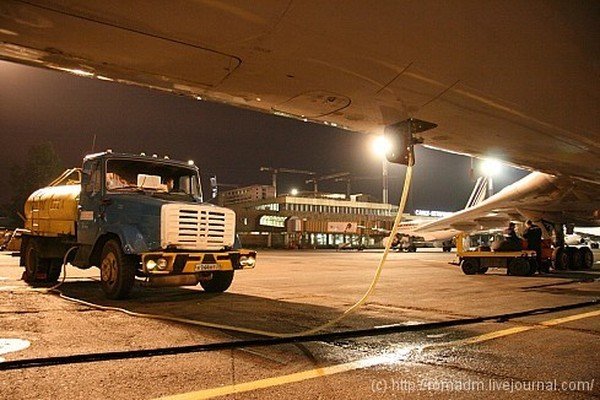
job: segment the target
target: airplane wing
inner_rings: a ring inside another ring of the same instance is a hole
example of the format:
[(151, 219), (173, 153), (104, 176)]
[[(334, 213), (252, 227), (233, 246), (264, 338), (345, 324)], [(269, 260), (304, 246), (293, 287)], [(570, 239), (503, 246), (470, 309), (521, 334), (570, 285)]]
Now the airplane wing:
[(600, 217), (597, 210), (600, 197), (600, 188), (595, 184), (534, 172), (509, 186), (475, 206), (455, 213), (451, 215), (423, 225), (416, 229), (414, 233), (424, 233), (443, 230), (466, 231), (478, 231), (506, 227), (509, 221), (542, 220), (551, 221), (555, 223), (572, 223), (583, 226), (596, 226)]
[(598, 112), (600, 101), (600, 50), (600, 2), (547, 2), (512, 0), (493, 2), (461, 1), (319, 1), (175, 0), (163, 1), (3, 0), (0, 4), (0, 59), (69, 72), (83, 76), (137, 85), (366, 133), (381, 133), (384, 127), (411, 117), (434, 123), (439, 127), (421, 134), (426, 145), (476, 156), (496, 156), (514, 164), (595, 183), (600, 177), (600, 134)]

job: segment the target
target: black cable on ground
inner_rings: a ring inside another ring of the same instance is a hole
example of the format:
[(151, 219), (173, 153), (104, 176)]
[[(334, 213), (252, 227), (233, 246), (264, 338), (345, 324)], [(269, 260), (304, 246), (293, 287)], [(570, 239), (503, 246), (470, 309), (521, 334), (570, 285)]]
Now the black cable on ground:
[(260, 338), (203, 344), (149, 349), (85, 354), (16, 360), (0, 363), (0, 371), (81, 363), (140, 358), (222, 350), (249, 347), (267, 346), (305, 342), (330, 342), (342, 339), (368, 337), (445, 328), (468, 325), (491, 321), (504, 322), (516, 318), (557, 312), (592, 306), (600, 304), (600, 298), (595, 300), (553, 307), (547, 307), (495, 315), (409, 325), (392, 325), (363, 329), (295, 336), (268, 338)]

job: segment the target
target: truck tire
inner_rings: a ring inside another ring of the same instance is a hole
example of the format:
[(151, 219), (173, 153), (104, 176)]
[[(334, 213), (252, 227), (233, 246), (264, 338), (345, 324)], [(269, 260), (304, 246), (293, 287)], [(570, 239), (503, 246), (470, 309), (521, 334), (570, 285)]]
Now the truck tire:
[(200, 281), (200, 285), (206, 292), (211, 293), (220, 293), (226, 291), (230, 286), (233, 280), (234, 275), (234, 271), (233, 270), (229, 271), (223, 271), (213, 272), (213, 276), (211, 280), (205, 281)]
[(568, 268), (569, 264), (569, 257), (564, 247), (559, 247), (554, 250), (552, 259), (553, 261), (554, 269), (560, 271), (566, 270)]
[(594, 261), (594, 257), (593, 253), (589, 247), (585, 246), (578, 249), (579, 256), (581, 265), (581, 269), (585, 270), (589, 270), (593, 267)]
[(580, 270), (581, 268), (581, 260), (579, 255), (578, 248), (574, 247), (566, 247), (565, 249), (568, 256), (568, 269), (571, 270)]
[(477, 273), (480, 274), (484, 274), (488, 271), (488, 267), (480, 267)]
[(57, 282), (61, 275), (63, 264), (63, 260), (59, 258), (54, 258), (49, 260), (48, 272), (47, 277), (47, 282), (52, 283)]
[(530, 275), (532, 270), (531, 266), (529, 262), (526, 258), (518, 257), (511, 260), (508, 265), (507, 271), (508, 275), (519, 276), (526, 276)]
[(29, 284), (42, 283), (46, 281), (46, 278), (42, 278), (42, 276), (47, 277), (50, 261), (39, 256), (39, 248), (34, 238), (28, 240), (25, 249), (25, 269), (24, 280)]
[(128, 297), (134, 284), (136, 267), (131, 258), (124, 254), (119, 243), (115, 240), (108, 240), (105, 244), (102, 250), (100, 268), (101, 282), (101, 286), (107, 298), (112, 299), (123, 299)]
[(475, 259), (472, 259), (468, 258), (463, 260), (461, 264), (461, 268), (464, 274), (469, 275), (473, 275), (479, 273), (480, 269), (479, 261)]

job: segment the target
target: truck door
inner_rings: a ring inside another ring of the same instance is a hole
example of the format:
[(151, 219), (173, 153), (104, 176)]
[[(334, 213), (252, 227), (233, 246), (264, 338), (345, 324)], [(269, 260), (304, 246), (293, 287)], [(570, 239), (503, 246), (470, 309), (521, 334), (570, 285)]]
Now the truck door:
[(102, 200), (103, 183), (102, 174), (102, 165), (99, 160), (84, 162), (82, 177), (82, 188), (80, 196), (79, 209), (79, 216), (77, 224), (77, 238), (79, 243), (84, 246), (93, 246), (98, 235), (102, 222), (103, 205)]

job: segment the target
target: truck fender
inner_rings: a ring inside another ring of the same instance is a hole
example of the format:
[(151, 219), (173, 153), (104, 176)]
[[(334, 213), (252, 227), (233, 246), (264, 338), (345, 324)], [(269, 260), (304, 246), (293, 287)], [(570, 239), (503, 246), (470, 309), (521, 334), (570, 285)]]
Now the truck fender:
[(99, 238), (108, 234), (116, 235), (119, 239), (125, 254), (138, 254), (149, 251), (149, 248), (145, 239), (141, 232), (134, 226), (130, 225), (117, 225), (113, 226), (106, 226)]

